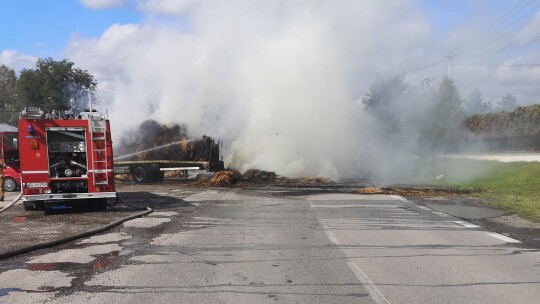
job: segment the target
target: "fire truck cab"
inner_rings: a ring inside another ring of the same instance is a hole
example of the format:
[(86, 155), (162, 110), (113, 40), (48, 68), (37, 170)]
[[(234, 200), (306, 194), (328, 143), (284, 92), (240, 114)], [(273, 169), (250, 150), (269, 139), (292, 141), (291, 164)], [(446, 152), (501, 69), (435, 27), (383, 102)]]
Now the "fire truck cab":
[(109, 121), (103, 116), (96, 112), (84, 112), (76, 116), (70, 113), (59, 114), (45, 114), (40, 108), (24, 108), (19, 121), (19, 150), (21, 173), (22, 198), (25, 209), (30, 210), (43, 210), (48, 204), (69, 201), (74, 204), (91, 204), (100, 209), (106, 209), (107, 199), (116, 198), (113, 167), (113, 152)]
[(0, 157), (4, 164), (3, 172), (4, 186), (4, 191), (15, 191), (20, 185), (20, 166), (18, 148), (18, 132), (0, 132)]

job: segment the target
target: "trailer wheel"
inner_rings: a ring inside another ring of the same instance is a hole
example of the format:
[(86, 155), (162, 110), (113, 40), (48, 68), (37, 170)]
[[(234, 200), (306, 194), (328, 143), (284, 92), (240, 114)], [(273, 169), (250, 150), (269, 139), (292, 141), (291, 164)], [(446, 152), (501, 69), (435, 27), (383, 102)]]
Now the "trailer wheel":
[(150, 174), (147, 168), (142, 166), (138, 166), (134, 168), (132, 172), (133, 180), (137, 183), (144, 183), (149, 181)]
[(158, 182), (162, 182), (164, 179), (165, 172), (157, 170), (154, 170), (151, 175), (152, 175), (150, 180), (153, 181)]
[(6, 177), (4, 180), (4, 190), (8, 192), (12, 192), (16, 190), (17, 189), (17, 185), (16, 181), (12, 178), (10, 177)]
[(155, 179), (159, 182), (162, 182), (164, 180), (165, 172), (161, 171), (157, 174), (157, 179)]

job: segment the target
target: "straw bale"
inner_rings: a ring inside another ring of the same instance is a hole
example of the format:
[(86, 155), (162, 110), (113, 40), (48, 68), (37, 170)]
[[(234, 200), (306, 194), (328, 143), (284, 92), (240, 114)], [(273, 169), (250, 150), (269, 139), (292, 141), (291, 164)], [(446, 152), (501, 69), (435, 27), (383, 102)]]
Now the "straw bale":
[(246, 171), (242, 174), (242, 179), (246, 181), (269, 181), (273, 180), (277, 177), (276, 176), (275, 172), (264, 171), (256, 169), (250, 169)]
[(226, 187), (231, 186), (236, 183), (242, 179), (242, 175), (238, 171), (234, 170), (227, 170), (225, 171), (220, 171), (214, 174), (215, 175), (211, 178), (203, 176), (198, 179), (197, 184), (202, 186), (221, 187)]

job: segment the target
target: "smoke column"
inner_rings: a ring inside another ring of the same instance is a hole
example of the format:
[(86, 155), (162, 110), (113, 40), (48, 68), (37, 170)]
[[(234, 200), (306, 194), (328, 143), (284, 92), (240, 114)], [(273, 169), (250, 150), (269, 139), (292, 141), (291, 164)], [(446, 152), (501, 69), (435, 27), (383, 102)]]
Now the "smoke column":
[(391, 147), (377, 141), (371, 122), (363, 113), (361, 100), (369, 83), (380, 69), (402, 65), (405, 61), (429, 58), (433, 46), (419, 47), (421, 41), (429, 40), (432, 34), (426, 20), (418, 13), (413, 1), (301, 1), (253, 1), (243, 0), (221, 1), (167, 1), (150, 0), (139, 2), (139, 7), (146, 15), (146, 21), (139, 24), (115, 24), (97, 38), (73, 38), (66, 50), (67, 57), (94, 74), (99, 81), (103, 102), (107, 106), (116, 140), (148, 118), (164, 123), (186, 124), (190, 136), (197, 137), (205, 134), (225, 141), (226, 165), (241, 169), (258, 168), (290, 177), (316, 175), (336, 178), (358, 174), (359, 169), (378, 166), (376, 161), (366, 161), (368, 147), (379, 146), (381, 150), (398, 150), (400, 145), (393, 142)]

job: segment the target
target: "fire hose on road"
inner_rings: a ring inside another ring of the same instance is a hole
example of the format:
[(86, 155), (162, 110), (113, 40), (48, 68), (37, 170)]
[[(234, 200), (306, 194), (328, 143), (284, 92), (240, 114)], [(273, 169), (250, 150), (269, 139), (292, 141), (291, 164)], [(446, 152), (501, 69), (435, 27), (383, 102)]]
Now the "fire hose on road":
[(22, 190), (21, 193), (10, 203), (1, 209), (0, 208), (0, 213), (1, 213), (7, 210), (17, 203), (21, 198), (23, 193), (22, 194)]
[[(26, 247), (3, 253), (0, 253), (0, 260), (12, 257), (30, 252), (35, 250), (48, 248), (82, 238), (106, 231), (127, 221), (150, 214), (154, 211), (149, 207), (141, 207), (132, 205), (128, 203), (123, 200), (117, 195), (117, 199), (123, 204), (131, 208), (138, 210), (145, 210), (139, 213), (122, 218), (104, 226), (81, 233), (67, 237), (59, 239), (36, 244)], [(0, 213), (8, 209), (14, 205), (22, 196), (22, 191), (21, 194), (12, 202), (5, 207), (0, 210)]]

